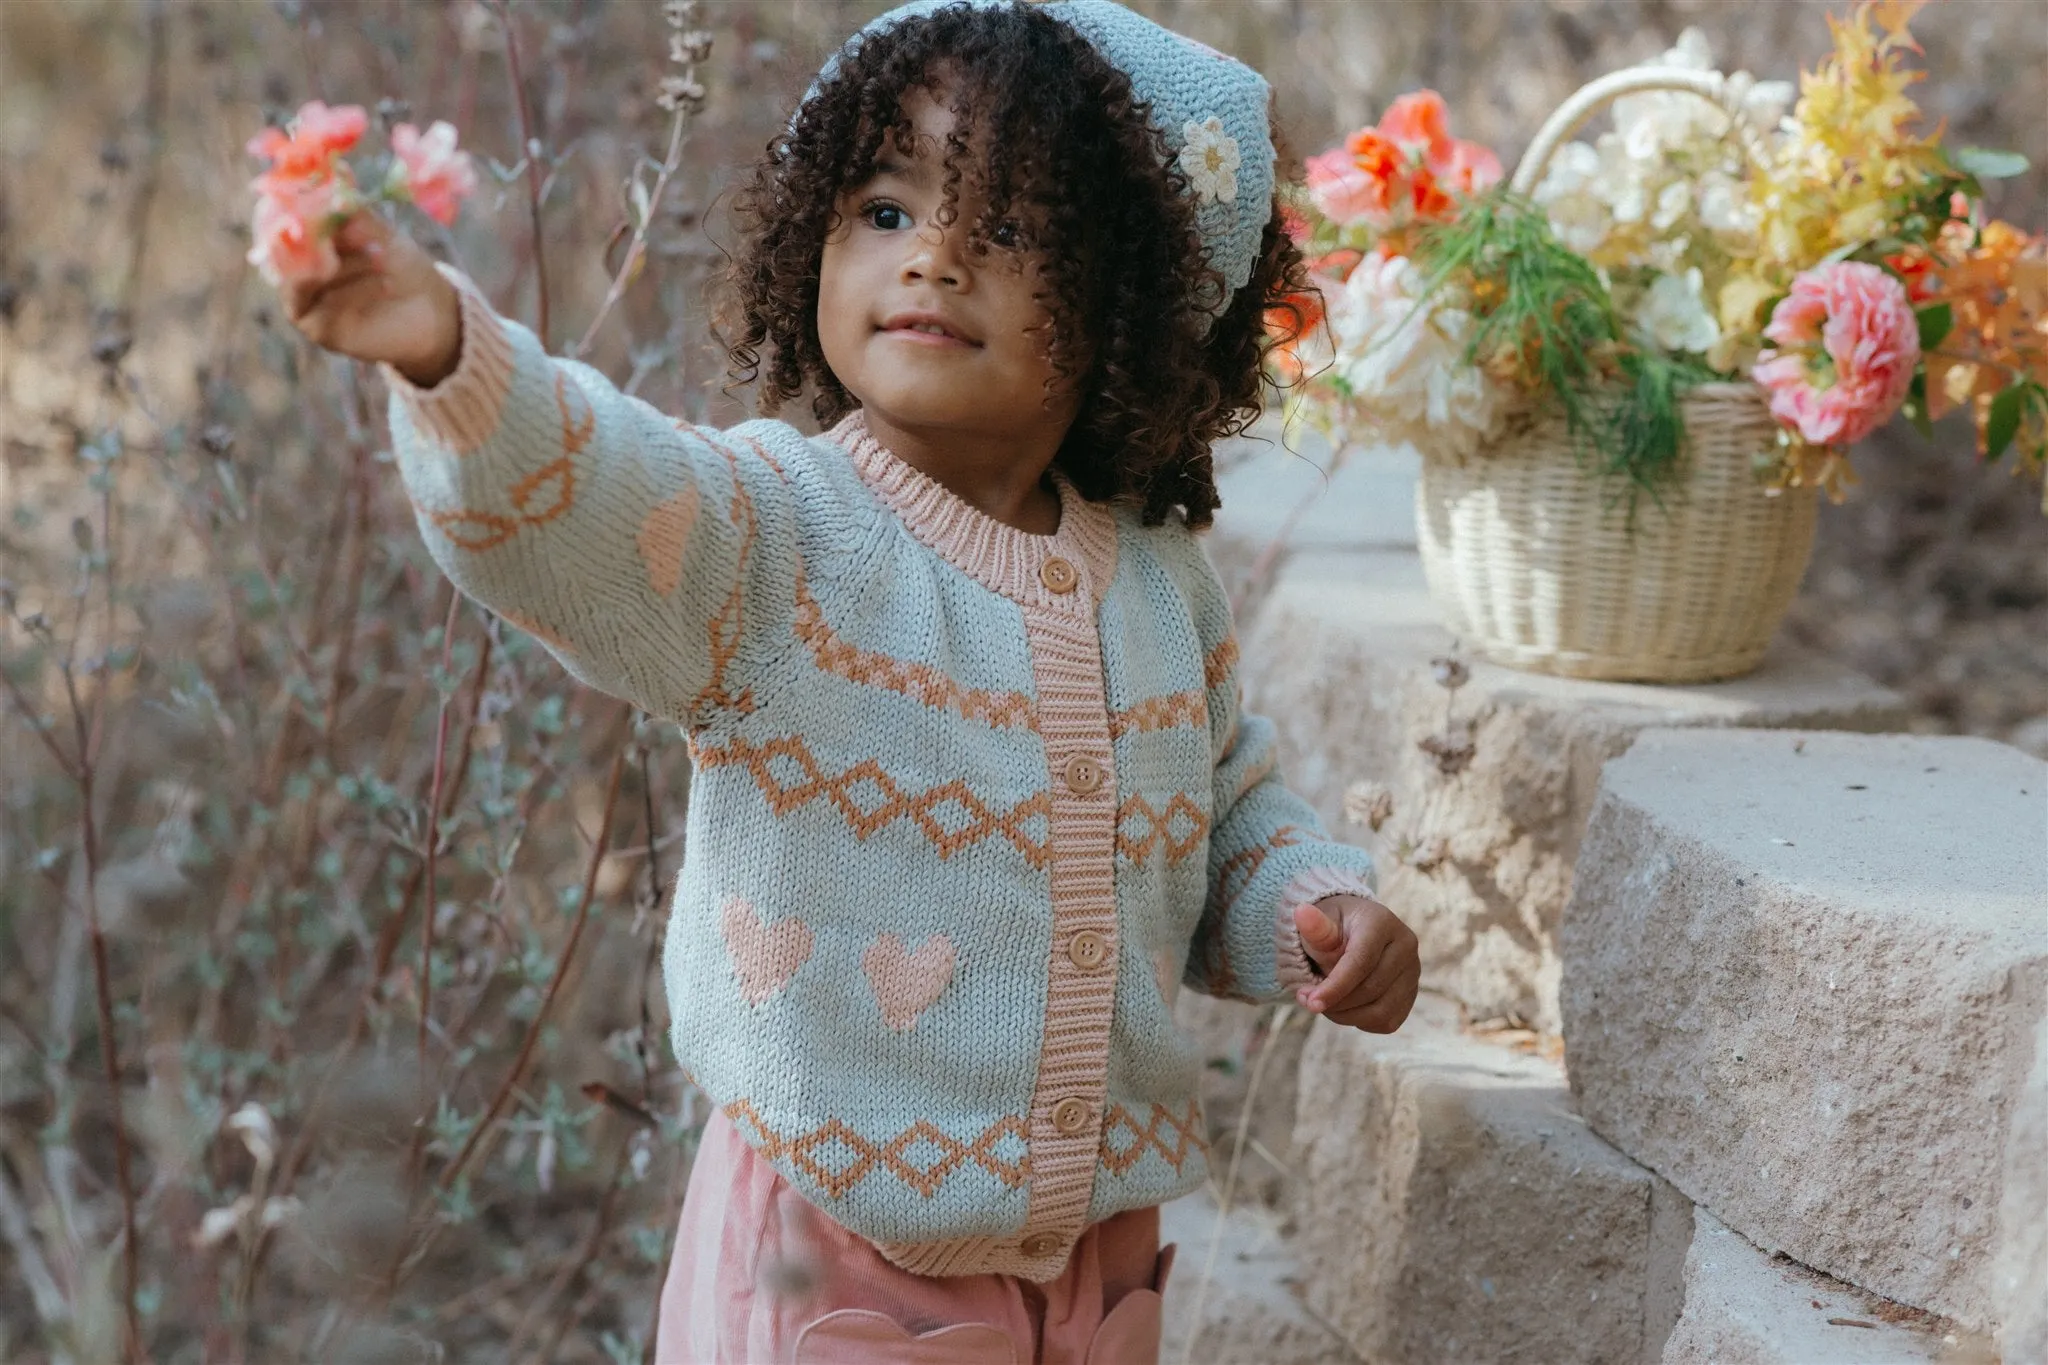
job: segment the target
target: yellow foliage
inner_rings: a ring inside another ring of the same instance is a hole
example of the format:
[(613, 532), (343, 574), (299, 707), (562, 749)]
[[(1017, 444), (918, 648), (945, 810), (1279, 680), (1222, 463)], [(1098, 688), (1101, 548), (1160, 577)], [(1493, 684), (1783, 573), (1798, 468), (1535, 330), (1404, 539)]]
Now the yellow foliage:
[(1757, 274), (1779, 286), (1839, 248), (1878, 239), (1944, 172), (1937, 134), (1919, 135), (1920, 111), (1908, 92), (1925, 74), (1904, 65), (1906, 54), (1920, 51), (1905, 27), (1924, 0), (1865, 0), (1847, 18), (1828, 16), (1836, 49), (1814, 71), (1803, 74), (1791, 134), (1780, 142), (1775, 161), (1752, 180), (1752, 192), (1763, 216)]

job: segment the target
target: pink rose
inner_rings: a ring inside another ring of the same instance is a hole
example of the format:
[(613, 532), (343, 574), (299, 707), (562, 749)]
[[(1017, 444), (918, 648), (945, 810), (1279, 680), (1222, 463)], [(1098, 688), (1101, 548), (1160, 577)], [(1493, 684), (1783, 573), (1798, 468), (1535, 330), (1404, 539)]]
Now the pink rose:
[(1775, 310), (1764, 334), (1777, 348), (1763, 353), (1751, 376), (1769, 391), (1772, 416), (1813, 445), (1843, 447), (1861, 439), (1889, 419), (1904, 400), (1920, 357), (1917, 319), (1901, 281), (1878, 266), (1842, 260), (1801, 273)]
[(477, 177), (469, 156), (457, 149), (457, 130), (445, 121), (436, 121), (423, 135), (412, 124), (398, 124), (391, 132), (391, 146), (405, 186), (416, 206), (444, 226), (454, 223), (461, 204), (477, 188)]

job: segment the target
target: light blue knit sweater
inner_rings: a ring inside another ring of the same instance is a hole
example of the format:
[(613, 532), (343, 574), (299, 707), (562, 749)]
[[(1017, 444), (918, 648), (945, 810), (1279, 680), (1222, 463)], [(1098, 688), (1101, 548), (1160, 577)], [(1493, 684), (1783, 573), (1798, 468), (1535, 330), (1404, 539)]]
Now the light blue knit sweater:
[(1272, 1000), (1310, 978), (1290, 910), (1321, 895), (1368, 890), (1368, 854), (1324, 837), (1312, 812), (1275, 774), (1271, 724), (1241, 711), (1229, 604), (1195, 539), (1177, 520), (1152, 528), (1063, 487), (1059, 532), (1032, 536), (989, 519), (875, 443), (855, 416), (820, 438), (768, 420), (721, 431), (680, 425), (578, 363), (554, 359), (450, 270), (462, 293), (465, 343), (458, 371), (427, 392), (391, 373), (395, 451), (431, 552), (462, 591), (543, 640), (579, 679), (686, 727), (695, 766), (684, 860), (664, 956), (676, 1051), (687, 1071), (797, 1190), (906, 1268), (931, 1275), (996, 1271), (1049, 1280), (1089, 1222), (1185, 1194), (1205, 1179), (1197, 1052), (1175, 1029), (1170, 1010), (1178, 984), (1237, 999)]

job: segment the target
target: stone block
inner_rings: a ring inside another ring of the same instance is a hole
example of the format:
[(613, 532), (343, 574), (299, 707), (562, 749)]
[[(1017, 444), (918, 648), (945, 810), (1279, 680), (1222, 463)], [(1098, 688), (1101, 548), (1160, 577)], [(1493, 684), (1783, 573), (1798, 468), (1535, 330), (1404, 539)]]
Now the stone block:
[(2015, 1108), (2005, 1154), (2005, 1183), (2001, 1213), (2001, 1249), (1995, 1268), (1995, 1295), (2001, 1323), (2000, 1348), (2009, 1365), (2048, 1363), (2048, 1019), (2044, 1019), (2034, 1034), (2032, 1064)]
[(2005, 1150), (2048, 987), (2048, 765), (2001, 744), (1970, 738), (1658, 730), (1607, 766), (1561, 931), (1564, 1021), (1573, 1084), (1593, 1128), (1754, 1243), (1890, 1298), (1987, 1330), (1996, 1322), (1992, 1270), (2008, 1168)]
[[(1465, 1002), (1477, 1017), (1514, 1016), (1548, 1032), (1558, 1030), (1556, 930), (1601, 767), (1648, 727), (1786, 727), (1869, 730), (1904, 727), (1901, 699), (1854, 672), (1781, 641), (1760, 672), (1728, 683), (1678, 687), (1587, 682), (1527, 674), (1476, 661), (1455, 693), (1439, 685), (1432, 661), (1451, 654), (1455, 644), (1438, 623), (1412, 552), (1297, 553), (1245, 629), (1242, 667), (1249, 705), (1276, 721), (1289, 782), (1315, 804), (1332, 831), (1368, 844), (1379, 858), (1381, 896), (1419, 933), (1427, 985)], [(1345, 793), (1359, 783), (1377, 787), (1392, 810), (1376, 834), (1345, 819)]]
[(1756, 1248), (1702, 1210), (1696, 1210), (1693, 1240), (1684, 1260), (1684, 1307), (1662, 1353), (1662, 1365), (1919, 1365), (1944, 1358), (1941, 1335), (1890, 1321), (1889, 1306), (1851, 1287)]
[(1577, 1115), (1559, 1065), (1462, 1035), (1448, 1002), (1427, 998), (1400, 1034), (1385, 1038), (1318, 1023), (1303, 1055), (1296, 1135), (1298, 1252), (1308, 1307), (1372, 1365), (1557, 1361), (1627, 1365), (1653, 1359), (1677, 1313), (1679, 1272), (1690, 1235), (1690, 1208), (1667, 1186), (1594, 1135)]
[(1175, 1266), (1167, 1287), (1161, 1365), (1358, 1365), (1357, 1357), (1307, 1309), (1298, 1294), (1299, 1271), (1294, 1252), (1272, 1211), (1237, 1207), (1219, 1222), (1214, 1201), (1206, 1190), (1162, 1207), (1161, 1241), (1177, 1245)]

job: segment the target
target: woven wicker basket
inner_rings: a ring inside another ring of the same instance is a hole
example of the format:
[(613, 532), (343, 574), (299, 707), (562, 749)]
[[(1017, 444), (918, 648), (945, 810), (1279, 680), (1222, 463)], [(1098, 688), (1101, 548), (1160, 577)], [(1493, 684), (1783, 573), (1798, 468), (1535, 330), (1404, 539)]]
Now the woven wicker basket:
[[(1699, 386), (1682, 401), (1686, 438), (1677, 475), (1631, 513), (1619, 489), (1581, 468), (1559, 419), (1511, 421), (1501, 440), (1463, 462), (1425, 450), (1417, 493), (1418, 542), (1429, 591), (1448, 627), (1469, 649), (1514, 668), (1581, 678), (1674, 683), (1730, 678), (1756, 668), (1796, 592), (1810, 556), (1817, 513), (1816, 493), (1808, 487), (1768, 497), (1754, 474), (1755, 457), (1775, 446), (1777, 430), (1758, 385), (1740, 382)], [(1526, 194), (1537, 183), (1550, 156), (1593, 112), (1621, 94), (1652, 89), (1689, 91), (1721, 102), (1723, 89), (1715, 73), (1651, 69), (1619, 72), (1585, 87), (1548, 119), (1516, 172), (1512, 188)]]

